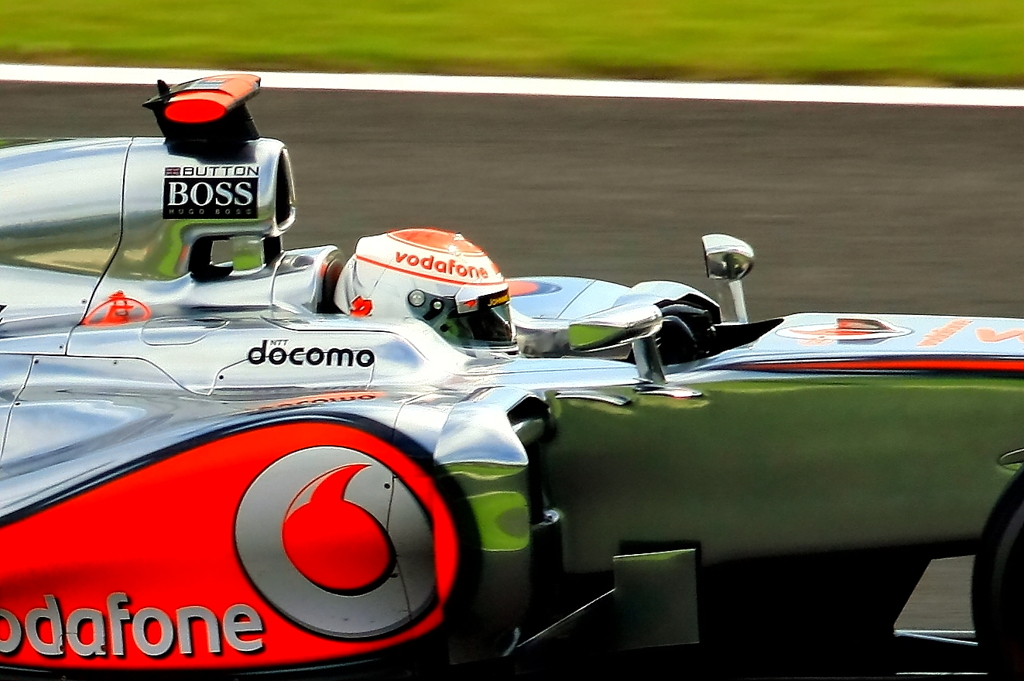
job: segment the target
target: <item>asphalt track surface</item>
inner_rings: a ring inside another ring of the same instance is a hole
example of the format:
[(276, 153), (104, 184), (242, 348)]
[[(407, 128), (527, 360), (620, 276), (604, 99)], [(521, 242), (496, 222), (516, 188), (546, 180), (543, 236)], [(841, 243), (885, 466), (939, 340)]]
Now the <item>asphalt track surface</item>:
[[(1024, 317), (1024, 109), (593, 99), (512, 96), (267, 90), (250, 106), (262, 134), (284, 140), (291, 150), (299, 201), (299, 219), (286, 240), (288, 247), (333, 243), (348, 251), (359, 236), (404, 226), (433, 225), (458, 230), (488, 251), (506, 275), (561, 274), (602, 278), (630, 284), (646, 279), (669, 279), (704, 284), (699, 237), (708, 232), (729, 232), (754, 244), (759, 263), (747, 282), (748, 309), (758, 317), (806, 311), (933, 313)], [(157, 135), (150, 113), (138, 106), (153, 90), (135, 86), (70, 86), (0, 83), (0, 138)], [(969, 558), (933, 563), (897, 626), (912, 628), (970, 629), (968, 598)]]

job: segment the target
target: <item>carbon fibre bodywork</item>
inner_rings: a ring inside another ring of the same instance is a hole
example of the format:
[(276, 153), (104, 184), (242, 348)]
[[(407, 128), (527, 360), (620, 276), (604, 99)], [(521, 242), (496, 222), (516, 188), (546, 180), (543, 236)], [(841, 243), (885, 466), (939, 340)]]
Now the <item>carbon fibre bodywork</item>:
[[(226, 144), (134, 139), (47, 142), (0, 149), (0, 608), (0, 668), (70, 673), (300, 670), (440, 650), (451, 663), (530, 655), (566, 637), (589, 612), (602, 613), (602, 645), (629, 649), (712, 641), (761, 603), (728, 596), (720, 575), (752, 561), (779, 560), (796, 573), (807, 558), (867, 556), (897, 583), (883, 603), (868, 599), (830, 613), (849, 627), (888, 628), (928, 559), (973, 551), (992, 510), (1024, 458), (1023, 320), (807, 313), (759, 328), (755, 336), (664, 367), (664, 383), (639, 372), (627, 343), (580, 354), (568, 337), (571, 324), (621, 307), (711, 300), (683, 283), (651, 282), (632, 287), (558, 276), (515, 280), (512, 293), (521, 353), (513, 356), (462, 353), (420, 321), (379, 321), (340, 314), (331, 303), (342, 257), (336, 246), (284, 251), (280, 240), (295, 218), (288, 155), (282, 143), (263, 138)], [(771, 581), (797, 605), (810, 603), (807, 580)], [(858, 579), (859, 558), (818, 579)], [(55, 204), (44, 190), (57, 184), (67, 188)], [(214, 253), (219, 241), (232, 245), (225, 262)], [(341, 503), (315, 518), (309, 508)]]

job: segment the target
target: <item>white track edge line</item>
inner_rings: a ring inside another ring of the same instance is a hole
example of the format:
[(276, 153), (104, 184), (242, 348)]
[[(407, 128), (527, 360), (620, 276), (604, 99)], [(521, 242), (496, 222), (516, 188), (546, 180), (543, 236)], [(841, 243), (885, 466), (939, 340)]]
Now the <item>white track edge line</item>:
[[(1024, 107), (1024, 89), (783, 84), (716, 83), (516, 77), (453, 76), (400, 74), (347, 74), (280, 72), (258, 72), (266, 88), (321, 90), (499, 95), (767, 102), (992, 107)], [(57, 84), (153, 85), (159, 77), (172, 84), (212, 74), (218, 70), (61, 66), (10, 64), (0, 64), (0, 82), (23, 82)]]

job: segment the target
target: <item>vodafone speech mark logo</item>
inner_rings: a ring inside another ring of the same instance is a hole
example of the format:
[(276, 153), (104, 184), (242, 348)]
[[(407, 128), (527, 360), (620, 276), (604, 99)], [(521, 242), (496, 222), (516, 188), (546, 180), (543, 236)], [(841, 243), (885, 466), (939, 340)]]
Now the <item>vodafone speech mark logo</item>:
[[(309, 495), (301, 494), (287, 510), (282, 532), (283, 544), (286, 555), (299, 572), (319, 587), (333, 593), (359, 595), (374, 590), (393, 574), (396, 560), (395, 551), (386, 529), (373, 515), (357, 504), (344, 499), (346, 491), (353, 478), (367, 468), (368, 464), (349, 464), (326, 474), (309, 485), (304, 492), (312, 490)], [(324, 519), (329, 519), (329, 527), (325, 528)]]
[(356, 450), (337, 446), (315, 446), (288, 454), (267, 467), (252, 483), (239, 506), (235, 526), (236, 549), (247, 574), (261, 594), (286, 617), (308, 630), (339, 639), (364, 639), (397, 633), (414, 622), (436, 603), (434, 537), (430, 515), (408, 483), (382, 461)]
[(778, 336), (800, 340), (803, 345), (825, 345), (833, 342), (858, 341), (876, 341), (908, 335), (912, 332), (910, 329), (894, 326), (880, 320), (868, 318), (837, 318), (834, 323), (782, 328), (775, 332)]

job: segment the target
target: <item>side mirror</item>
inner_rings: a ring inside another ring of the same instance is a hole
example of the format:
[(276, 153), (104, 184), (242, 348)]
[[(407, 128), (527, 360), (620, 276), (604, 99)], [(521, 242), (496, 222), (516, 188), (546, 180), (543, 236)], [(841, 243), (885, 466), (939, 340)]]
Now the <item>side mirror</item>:
[(660, 309), (652, 304), (624, 304), (581, 318), (570, 323), (568, 334), (569, 345), (573, 351), (586, 352), (605, 350), (615, 348), (645, 337), (652, 336), (660, 330), (662, 318)]
[(661, 328), (662, 320), (661, 310), (652, 304), (626, 303), (571, 322), (568, 331), (568, 340), (571, 350), (578, 352), (595, 352), (619, 347), (631, 342), (640, 378), (651, 383), (665, 383), (663, 368), (654, 337)]
[(727, 282), (727, 286), (732, 299), (732, 321), (746, 323), (749, 319), (747, 314), (741, 280), (752, 269), (754, 262), (754, 252), (752, 247), (742, 240), (723, 234), (710, 234), (702, 236), (706, 272), (709, 279)]

